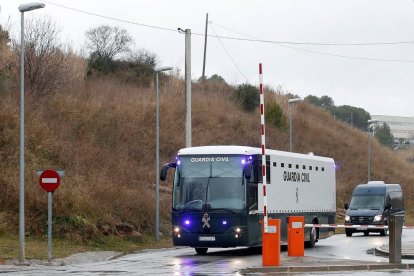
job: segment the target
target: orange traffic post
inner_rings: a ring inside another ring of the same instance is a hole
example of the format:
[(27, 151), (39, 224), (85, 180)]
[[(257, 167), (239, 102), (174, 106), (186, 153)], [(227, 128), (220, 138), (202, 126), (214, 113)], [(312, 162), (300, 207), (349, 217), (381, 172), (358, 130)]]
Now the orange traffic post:
[(262, 222), (262, 262), (263, 266), (279, 266), (281, 262), (280, 261), (280, 227), (281, 223), (280, 219), (268, 219), (268, 231), (266, 234), (264, 231), (264, 227)]
[(288, 226), (288, 256), (304, 256), (304, 217), (302, 216), (291, 216), (287, 218)]

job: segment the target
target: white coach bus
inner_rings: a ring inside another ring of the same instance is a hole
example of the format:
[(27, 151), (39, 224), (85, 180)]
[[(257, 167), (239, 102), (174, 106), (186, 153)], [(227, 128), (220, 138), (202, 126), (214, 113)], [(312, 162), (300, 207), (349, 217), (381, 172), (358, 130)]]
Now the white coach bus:
[[(161, 180), (165, 180), (168, 168), (175, 168), (173, 184), (172, 213), (172, 235), (174, 246), (193, 246), (198, 254), (205, 254), (210, 247), (261, 246), (261, 226), (260, 222), (263, 218), (263, 195), (261, 149), (242, 146), (204, 146), (179, 149), (175, 162), (165, 164), (161, 171)], [(268, 217), (281, 219), (281, 243), (287, 244), (287, 229), (286, 220), (288, 216), (305, 216), (305, 223), (335, 224), (336, 216), (336, 193), (335, 164), (333, 158), (271, 150), (266, 150)], [(318, 240), (334, 234), (334, 228), (305, 228), (305, 242), (307, 247), (313, 247)]]

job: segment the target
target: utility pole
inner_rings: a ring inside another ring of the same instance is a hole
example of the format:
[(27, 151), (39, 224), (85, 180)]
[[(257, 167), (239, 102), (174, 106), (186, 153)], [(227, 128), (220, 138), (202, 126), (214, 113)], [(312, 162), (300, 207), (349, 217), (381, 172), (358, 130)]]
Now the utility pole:
[(192, 143), (191, 130), (191, 75), (191, 29), (186, 29), (185, 32), (185, 95), (185, 114), (186, 112), (185, 119), (185, 146), (190, 148)]
[(371, 131), (375, 125), (378, 121), (377, 119), (371, 119), (367, 121), (368, 127), (368, 182), (370, 181), (371, 175), (371, 139)]
[(289, 125), (289, 151), (292, 152), (292, 122), (291, 105), (292, 104), (302, 101), (302, 100), (303, 99), (299, 98), (288, 99), (288, 107)]
[(351, 125), (353, 128), (353, 113), (351, 110), (350, 115)]
[(206, 15), (205, 36), (204, 51), (203, 62), (202, 79), (202, 81), (205, 81), (205, 70), (206, 56), (207, 40), (208, 23), (208, 12)]

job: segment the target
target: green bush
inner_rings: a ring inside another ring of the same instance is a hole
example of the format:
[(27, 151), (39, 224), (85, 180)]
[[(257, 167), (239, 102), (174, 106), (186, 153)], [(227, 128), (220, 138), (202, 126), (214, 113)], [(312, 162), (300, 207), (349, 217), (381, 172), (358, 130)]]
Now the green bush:
[(239, 85), (235, 91), (235, 94), (236, 98), (240, 103), (243, 109), (244, 110), (248, 112), (254, 112), (254, 111), (259, 105), (260, 99), (259, 90), (255, 86), (248, 84), (241, 84), (243, 85)]
[(286, 129), (287, 125), (286, 118), (283, 113), (283, 111), (279, 104), (274, 101), (272, 101), (265, 105), (265, 115), (266, 123), (270, 124), (280, 129)]
[(94, 70), (95, 70), (101, 73), (107, 74), (114, 71), (115, 69), (115, 61), (110, 58), (109, 57), (100, 55), (96, 52), (93, 52), (88, 60), (88, 64), (87, 75), (91, 75)]

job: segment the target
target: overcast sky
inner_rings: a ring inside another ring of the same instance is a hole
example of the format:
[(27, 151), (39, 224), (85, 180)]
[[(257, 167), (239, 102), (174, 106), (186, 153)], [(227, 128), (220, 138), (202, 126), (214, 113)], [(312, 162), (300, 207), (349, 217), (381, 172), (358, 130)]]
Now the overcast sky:
[[(99, 0), (49, 0), (44, 9), (30, 12), (26, 17), (46, 14), (53, 18), (62, 29), (62, 40), (71, 42), (77, 50), (85, 44), (85, 32), (90, 28), (105, 24), (126, 29), (134, 39), (135, 48), (144, 48), (158, 55), (161, 66), (173, 66), (184, 72), (184, 35), (177, 32), (177, 28), (192, 29), (192, 79), (201, 77), (204, 41), (205, 17), (209, 12), (209, 34), (213, 35), (278, 42), (298, 42), (306, 44), (283, 44), (224, 39), (208, 37), (206, 72), (207, 77), (217, 73), (231, 84), (249, 83), (258, 85), (258, 64), (262, 62), (264, 84), (274, 87), (282, 86), (283, 90), (304, 97), (310, 94), (318, 96), (327, 95), (333, 98), (336, 105), (350, 105), (363, 108), (374, 115), (414, 116), (413, 99), (414, 86), (414, 0), (408, 0), (313, 0), (219, 0), (197, 1), (145, 0), (141, 1), (125, 0), (109, 1)], [(18, 33), (20, 21), (19, 5), (30, 1), (1, 0), (0, 24), (11, 27)], [(52, 3), (104, 16), (137, 23), (133, 24), (99, 17), (57, 6)], [(139, 24), (171, 29), (163, 30), (143, 26)], [(313, 45), (308, 42), (315, 43), (348, 45)], [(385, 44), (391, 42), (413, 42), (409, 43)], [(378, 45), (350, 45), (349, 44), (373, 44)]]

